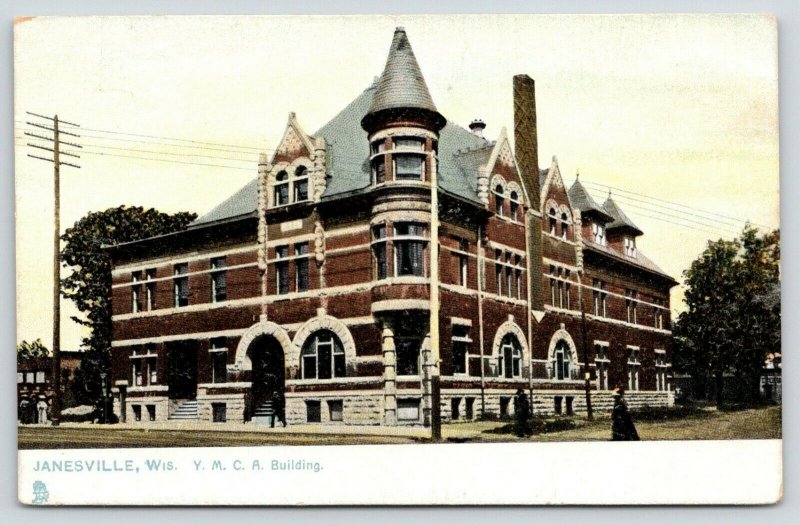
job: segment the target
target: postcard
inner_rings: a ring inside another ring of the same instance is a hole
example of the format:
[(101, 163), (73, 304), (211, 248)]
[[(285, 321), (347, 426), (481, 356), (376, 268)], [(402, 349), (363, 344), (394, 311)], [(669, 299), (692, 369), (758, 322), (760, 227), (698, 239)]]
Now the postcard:
[(421, 16), (252, 16), (22, 17), (14, 21), (17, 316), (18, 499), (30, 505), (373, 505), (776, 503), (782, 497), (781, 356), (777, 21), (769, 15)]

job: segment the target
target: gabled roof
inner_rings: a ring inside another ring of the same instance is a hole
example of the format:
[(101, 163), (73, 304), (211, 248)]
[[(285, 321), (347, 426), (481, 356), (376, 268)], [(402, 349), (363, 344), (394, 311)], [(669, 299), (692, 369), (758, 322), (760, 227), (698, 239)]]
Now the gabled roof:
[(437, 111), (405, 31), (403, 27), (396, 27), (384, 70), (378, 82), (377, 90), (369, 109), (368, 114), (388, 109), (403, 108), (412, 108), (423, 109), (433, 112)]
[(602, 207), (594, 200), (578, 179), (568, 190), (568, 197), (573, 208), (580, 210), (582, 215), (593, 214), (605, 222), (610, 222), (615, 219)]
[(626, 230), (636, 236), (644, 234), (621, 209), (609, 195), (606, 201), (604, 202), (603, 207), (614, 220), (606, 226), (606, 230), (613, 230), (617, 229), (622, 230)]
[[(326, 167), (328, 176), (326, 189), (321, 197), (323, 201), (367, 191), (371, 185), (370, 154), (367, 133), (362, 129), (360, 123), (371, 107), (379, 85), (374, 83), (316, 132), (312, 137), (323, 138), (327, 145)], [(482, 206), (477, 196), (477, 168), (491, 153), (493, 144), (458, 125), (448, 121), (439, 133), (439, 186), (442, 190)], [(213, 222), (221, 221), (256, 213), (258, 201), (256, 177), (223, 202), (193, 222), (190, 228)]]

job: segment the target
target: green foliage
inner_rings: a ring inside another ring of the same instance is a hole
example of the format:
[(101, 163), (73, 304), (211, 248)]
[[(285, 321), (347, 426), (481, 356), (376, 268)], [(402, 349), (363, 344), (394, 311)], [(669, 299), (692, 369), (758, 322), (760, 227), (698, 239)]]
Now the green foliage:
[(747, 385), (748, 395), (753, 401), (759, 397), (760, 373), (768, 354), (780, 351), (780, 236), (777, 230), (760, 235), (756, 229), (747, 226), (739, 238), (729, 241), (720, 239), (712, 242), (684, 273), (687, 287), (685, 297), (686, 311), (681, 313), (674, 327), (675, 370), (691, 373), (695, 381), (695, 394), (704, 398), (712, 389), (715, 394), (717, 405), (722, 405), (723, 376), (730, 373)]
[(89, 213), (70, 227), (60, 239), (66, 243), (61, 254), (62, 262), (73, 271), (61, 281), (62, 295), (72, 300), (86, 318), (72, 317), (73, 321), (91, 328), (91, 335), (81, 342), (86, 350), (80, 372), (76, 377), (74, 394), (81, 403), (94, 403), (101, 397), (102, 388), (100, 376), (101, 371), (110, 372), (111, 320), (111, 259), (103, 247), (129, 242), (182, 230), (197, 216), (193, 213), (182, 212), (172, 215), (140, 207), (120, 206), (102, 211)]
[(29, 342), (25, 340), (21, 341), (17, 346), (17, 362), (42, 357), (47, 357), (49, 354), (49, 350), (44, 345), (40, 339), (36, 339), (35, 341)]

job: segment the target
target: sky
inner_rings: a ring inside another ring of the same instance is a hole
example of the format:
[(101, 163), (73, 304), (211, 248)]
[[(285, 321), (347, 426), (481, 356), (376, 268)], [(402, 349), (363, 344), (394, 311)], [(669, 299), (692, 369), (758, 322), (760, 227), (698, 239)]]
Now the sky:
[[(487, 122), (486, 137), (493, 140), (505, 126), (513, 139), (512, 76), (524, 72), (536, 80), (540, 163), (546, 168), (554, 154), (568, 186), (578, 173), (600, 200), (609, 187), (626, 214), (645, 232), (637, 247), (677, 280), (710, 239), (734, 236), (748, 220), (765, 228), (779, 227), (778, 79), (776, 21), (767, 15), (533, 15), (291, 17), (287, 16), (32, 18), (15, 24), (15, 136), (21, 137), (30, 111), (81, 124), (82, 168), (61, 168), (61, 232), (88, 213), (123, 204), (153, 207), (165, 212), (192, 211), (203, 214), (257, 175), (258, 151), (274, 149), (283, 134), (289, 112), (295, 112), (307, 132), (312, 134), (365, 89), (382, 70), (395, 26), (404, 26), (438, 110), (449, 120), (466, 126), (475, 117)], [(28, 158), (24, 138), (17, 138), (15, 155), (17, 244), (17, 339), (51, 341), (53, 176), (51, 164)], [(78, 313), (70, 301), (62, 300), (62, 349), (77, 349), (86, 330), (69, 319)], [(682, 288), (672, 289), (673, 311), (681, 309)], [(674, 206), (642, 195), (681, 204), (686, 214), (674, 215)], [(172, 159), (173, 163), (147, 161), (136, 156)], [(705, 223), (686, 229), (686, 218)], [(96, 155), (89, 150), (126, 156)]]

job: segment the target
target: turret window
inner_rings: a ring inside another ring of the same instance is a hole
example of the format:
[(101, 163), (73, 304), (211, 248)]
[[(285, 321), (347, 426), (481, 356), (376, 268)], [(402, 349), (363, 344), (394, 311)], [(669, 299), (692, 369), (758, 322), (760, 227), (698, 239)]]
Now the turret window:
[(395, 180), (414, 180), (419, 181), (423, 180), (424, 174), (424, 158), (416, 155), (395, 155), (394, 161), (395, 171)]
[(605, 225), (597, 222), (592, 222), (592, 238), (594, 243), (602, 246), (606, 246), (606, 232)]
[(424, 276), (424, 251), (427, 240), (425, 237), (425, 226), (415, 223), (395, 223), (394, 229), (395, 269), (395, 274), (399, 276), (407, 275), (420, 276)]
[(631, 237), (624, 237), (624, 252), (627, 256), (636, 258), (636, 247), (635, 238)]

